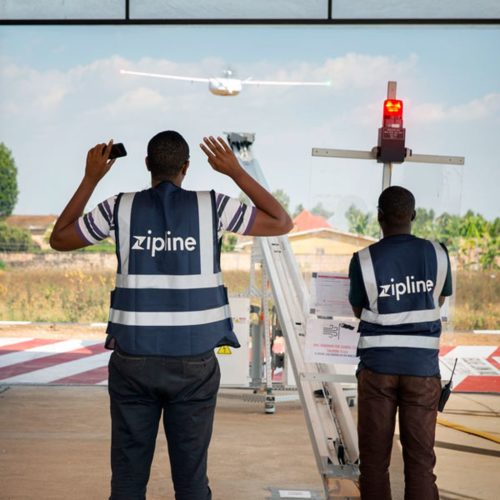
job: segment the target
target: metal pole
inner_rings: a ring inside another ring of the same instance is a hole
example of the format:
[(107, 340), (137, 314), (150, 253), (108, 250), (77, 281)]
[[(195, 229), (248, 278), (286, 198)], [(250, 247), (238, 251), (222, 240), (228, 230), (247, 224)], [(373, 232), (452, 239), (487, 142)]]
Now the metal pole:
[[(255, 388), (260, 387), (262, 383), (261, 358), (262, 343), (261, 342), (262, 332), (261, 334), (262, 323), (259, 318), (259, 322), (255, 323), (251, 323), (250, 327), (252, 342), (252, 353), (251, 376), (251, 386)], [(259, 316), (260, 319), (260, 313)]]
[[(392, 163), (384, 163), (383, 169), (382, 186), (382, 191), (389, 187), (391, 184), (392, 170), (393, 166)], [(397, 82), (393, 81), (389, 81), (387, 87), (387, 99), (396, 99), (397, 89)]]
[(271, 414), (275, 413), (275, 398), (272, 392), (272, 355), (269, 335), (270, 331), (269, 312), (269, 298), (267, 288), (268, 278), (265, 267), (263, 264), (262, 269), (262, 306), (263, 328), (263, 340), (265, 352), (264, 358), (266, 374), (266, 388), (265, 411), (266, 414)]
[(385, 163), (383, 167), (382, 189), (383, 192), (387, 187), (391, 186), (392, 168), (393, 167), (392, 163)]
[[(250, 331), (252, 340), (252, 351), (251, 374), (250, 372), (251, 380), (250, 385), (255, 388), (260, 388), (262, 384), (262, 362), (261, 358), (262, 342), (262, 331), (261, 310), (258, 314), (252, 315), (250, 327)], [(255, 242), (252, 249), (251, 262), (250, 277), (249, 292), (251, 296), (256, 292), (260, 297), (260, 292), (257, 292), (256, 283), (256, 272), (255, 267), (258, 260)]]

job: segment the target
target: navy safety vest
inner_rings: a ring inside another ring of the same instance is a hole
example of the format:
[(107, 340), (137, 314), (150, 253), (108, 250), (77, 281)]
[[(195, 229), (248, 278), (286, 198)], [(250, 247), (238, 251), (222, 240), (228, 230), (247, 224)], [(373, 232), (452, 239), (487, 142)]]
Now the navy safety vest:
[(386, 238), (358, 252), (362, 275), (368, 299), (368, 308), (363, 308), (359, 327), (360, 337), (358, 348), (360, 359), (360, 368), (365, 367), (379, 373), (421, 376), (439, 376), (439, 339), (441, 332), (439, 297), (442, 292), (448, 269), (448, 260), (446, 252), (439, 243), (407, 235), (398, 235), (393, 237)]
[(114, 211), (116, 246), (118, 262), (116, 286), (111, 295), (111, 304), (107, 333), (116, 339), (120, 349), (131, 354), (177, 356), (194, 355), (208, 351), (219, 345), (240, 346), (234, 333), (226, 289), (223, 285), (220, 263), (220, 243), (217, 236), (218, 221), (213, 192), (187, 191), (166, 181), (153, 188), (134, 193), (125, 193), (118, 196)]

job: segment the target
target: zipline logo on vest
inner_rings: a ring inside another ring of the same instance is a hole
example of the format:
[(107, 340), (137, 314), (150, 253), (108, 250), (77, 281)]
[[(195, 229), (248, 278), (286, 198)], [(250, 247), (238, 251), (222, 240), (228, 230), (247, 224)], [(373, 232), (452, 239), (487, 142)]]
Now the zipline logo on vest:
[(148, 236), (139, 236), (133, 235), (136, 241), (132, 247), (132, 250), (146, 250), (150, 251), (152, 257), (155, 257), (156, 253), (164, 251), (168, 252), (173, 251), (186, 251), (190, 252), (195, 250), (197, 243), (196, 239), (191, 236), (185, 238), (178, 236), (171, 236), (171, 231), (165, 232), (165, 237), (157, 236), (151, 236), (153, 230), (147, 230)]
[(384, 285), (380, 285), (381, 290), (379, 296), (382, 298), (395, 296), (397, 301), (400, 301), (400, 296), (408, 294), (425, 293), (431, 292), (434, 287), (434, 282), (431, 280), (419, 280), (415, 281), (415, 276), (406, 276), (404, 281), (395, 283), (394, 277), (390, 279), (391, 283)]

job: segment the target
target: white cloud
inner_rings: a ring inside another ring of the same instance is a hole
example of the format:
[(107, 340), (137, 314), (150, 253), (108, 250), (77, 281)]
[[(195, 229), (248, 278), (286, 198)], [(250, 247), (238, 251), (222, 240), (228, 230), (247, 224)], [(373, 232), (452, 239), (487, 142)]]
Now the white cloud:
[(412, 120), (417, 123), (425, 123), (450, 121), (457, 122), (470, 122), (491, 117), (496, 117), (500, 111), (500, 93), (491, 93), (486, 95), (458, 105), (447, 105), (440, 103), (425, 103), (413, 106), (409, 114)]
[[(376, 143), (376, 129), (380, 126), (382, 102), (387, 80), (396, 80), (406, 95), (414, 95), (422, 78), (418, 70), (419, 60), (415, 55), (401, 58), (350, 53), (340, 57), (326, 59), (321, 65), (303, 61), (286, 62), (280, 67), (265, 60), (236, 68), (240, 78), (279, 80), (332, 81), (330, 88), (244, 88), (240, 96), (231, 99), (212, 96), (205, 85), (120, 75), (120, 68), (192, 76), (217, 76), (228, 66), (222, 58), (206, 58), (198, 62), (180, 63), (163, 59), (142, 58), (136, 61), (116, 56), (73, 67), (67, 70), (38, 70), (4, 60), (0, 61), (0, 137), (13, 151), (19, 168), (21, 189), (19, 213), (30, 211), (58, 213), (69, 198), (82, 171), (86, 150), (95, 143), (112, 137), (125, 143), (130, 154), (102, 182), (91, 203), (122, 189), (142, 188), (148, 183), (143, 164), (146, 142), (157, 130), (177, 129), (186, 136), (192, 147), (192, 161), (188, 187), (200, 189), (209, 186), (237, 195), (237, 189), (224, 178), (212, 173), (197, 145), (203, 135), (228, 131), (257, 132), (256, 152), (272, 189), (283, 187), (292, 197), (292, 205), (314, 199), (322, 193), (335, 193), (335, 204), (341, 204), (342, 197), (363, 196), (374, 188), (368, 181), (359, 186), (359, 178), (368, 179), (379, 174), (375, 168), (365, 175), (364, 167), (350, 167), (351, 163), (338, 161), (330, 169), (328, 161), (311, 157), (311, 147), (370, 149)], [(461, 104), (447, 105), (430, 102), (419, 105), (408, 102), (406, 117), (416, 122), (437, 123), (447, 120), (466, 123), (471, 120), (492, 119), (500, 110), (500, 94), (492, 93)], [(40, 194), (39, 188), (47, 183), (47, 178), (53, 179), (54, 186), (50, 196)]]
[(105, 113), (109, 117), (118, 118), (123, 117), (124, 113), (128, 114), (136, 112), (144, 113), (152, 110), (163, 111), (168, 110), (172, 100), (167, 98), (157, 91), (144, 87), (140, 87), (130, 91), (126, 91), (114, 100), (106, 104), (101, 108), (93, 110), (94, 113), (99, 114)]
[(318, 69), (318, 73), (323, 74), (331, 79), (333, 87), (338, 90), (353, 88), (361, 88), (378, 87), (382, 81), (405, 79), (411, 78), (416, 68), (418, 61), (417, 56), (411, 55), (408, 59), (399, 61), (393, 58), (385, 56), (373, 56), (351, 53), (341, 57), (327, 60), (323, 68)]
[[(166, 110), (173, 102), (177, 106), (182, 103), (184, 112), (198, 110), (202, 104), (206, 110), (220, 112), (224, 107), (218, 99), (205, 94), (207, 88), (200, 84), (151, 79), (145, 77), (120, 75), (119, 70), (123, 68), (160, 73), (191, 76), (217, 76), (227, 65), (221, 58), (207, 58), (197, 63), (177, 63), (172, 61), (143, 58), (135, 62), (116, 56), (83, 65), (78, 65), (64, 72), (55, 70), (43, 71), (11, 63), (3, 64), (0, 73), (2, 88), (0, 102), (7, 113), (28, 116), (34, 112), (38, 113), (37, 122), (53, 122), (58, 119), (57, 113), (100, 112), (113, 114), (119, 110), (122, 118), (129, 113), (135, 113), (142, 105), (144, 110), (156, 107), (160, 110)], [(300, 102), (309, 102), (314, 106), (319, 100), (332, 99), (341, 92), (349, 92), (354, 89), (371, 89), (389, 76), (394, 78), (411, 73), (417, 62), (415, 55), (401, 61), (385, 57), (350, 53), (340, 58), (328, 59), (320, 66), (305, 62), (288, 63), (279, 69), (268, 61), (244, 66), (245, 74), (240, 74), (241, 79), (251, 76), (256, 79), (322, 81), (331, 80), (331, 89), (290, 88), (244, 88), (242, 94), (255, 98), (252, 109), (267, 109), (278, 97), (283, 104), (290, 103), (300, 106)]]
[(0, 79), (2, 82), (2, 93), (0, 96), (0, 101), (5, 108), (6, 112), (23, 114), (27, 112), (31, 113), (35, 112), (44, 113), (53, 111), (64, 99), (69, 93), (71, 89), (67, 76), (62, 72), (53, 70), (42, 72), (23, 66), (18, 66), (11, 63), (6, 63), (0, 70)]

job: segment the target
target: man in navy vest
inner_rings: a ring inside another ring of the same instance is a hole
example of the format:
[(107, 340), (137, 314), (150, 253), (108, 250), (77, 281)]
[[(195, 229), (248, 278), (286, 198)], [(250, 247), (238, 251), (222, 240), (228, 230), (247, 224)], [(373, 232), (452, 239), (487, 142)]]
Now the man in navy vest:
[(434, 444), (437, 407), (441, 390), (439, 367), (439, 339), (441, 332), (440, 307), (452, 291), (450, 264), (447, 252), (443, 245), (411, 235), (411, 223), (415, 217), (415, 200), (411, 192), (399, 186), (392, 186), (383, 191), (378, 200), (378, 220), (384, 236), (380, 241), (354, 254), (349, 268), (350, 284), (349, 299), (356, 317), (360, 318), (358, 353), (360, 360), (358, 372), (358, 428), (360, 455), (360, 487), (362, 500), (391, 500), (389, 468), (395, 425), (396, 412), (399, 408), (399, 430), (403, 451), (405, 483), (405, 500), (433, 500), (439, 498), (433, 470), (435, 463)]
[(89, 151), (83, 180), (56, 223), (50, 241), (52, 248), (59, 250), (73, 250), (95, 243), (109, 236), (115, 240), (118, 263), (115, 288), (112, 292), (106, 346), (113, 350), (109, 365), (109, 388), (112, 424), (111, 463), (112, 469), (111, 500), (144, 500), (161, 415), (167, 440), (176, 500), (210, 500), (211, 496), (207, 475), (207, 453), (211, 435), (220, 374), (214, 348), (221, 345), (240, 346), (233, 330), (226, 288), (223, 284), (220, 266), (221, 237), (225, 231), (262, 236), (285, 234), (292, 228), (292, 221), (277, 200), (243, 170), (227, 143), (221, 138), (208, 137), (200, 145), (213, 169), (230, 177), (256, 206), (251, 207), (225, 195), (211, 191), (188, 191), (181, 187), (189, 166), (189, 146), (181, 135), (173, 131), (157, 133), (149, 142), (146, 164), (151, 175), (152, 187), (139, 192), (118, 194), (104, 201), (86, 215), (81, 215), (97, 184), (113, 165), (114, 160), (109, 160), (112, 142), (97, 145)]

